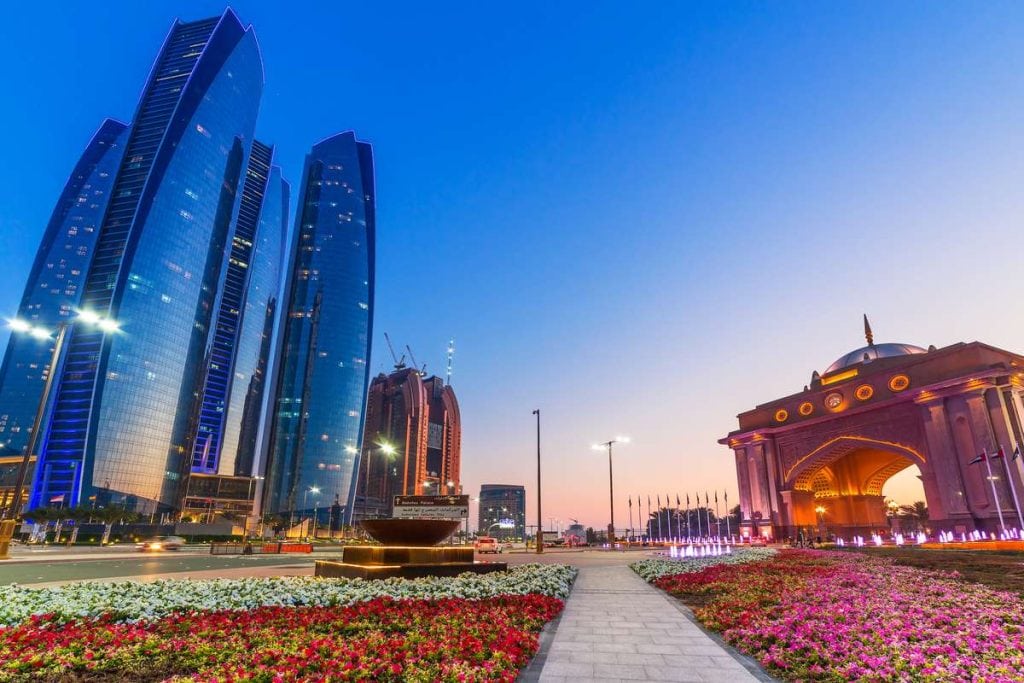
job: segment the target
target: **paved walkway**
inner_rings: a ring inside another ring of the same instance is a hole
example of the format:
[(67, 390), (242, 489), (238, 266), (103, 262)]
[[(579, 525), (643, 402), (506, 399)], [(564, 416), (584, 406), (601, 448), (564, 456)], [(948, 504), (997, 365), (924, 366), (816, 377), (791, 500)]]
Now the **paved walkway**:
[(742, 662), (693, 623), (669, 596), (647, 584), (627, 566), (620, 565), (581, 567), (576, 583), (549, 647), (540, 677), (541, 683), (632, 680), (736, 683), (769, 679), (762, 674), (754, 676)]

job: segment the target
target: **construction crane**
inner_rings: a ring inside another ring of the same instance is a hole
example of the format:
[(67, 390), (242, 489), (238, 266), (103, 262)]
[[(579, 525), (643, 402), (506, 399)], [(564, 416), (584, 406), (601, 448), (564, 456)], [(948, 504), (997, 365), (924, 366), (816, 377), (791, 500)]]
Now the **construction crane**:
[[(414, 356), (410, 346), (407, 344), (405, 348), (412, 362), (412, 368), (419, 368), (419, 365), (416, 360)], [(426, 363), (417, 371), (421, 377), (426, 377)]]
[(453, 337), (449, 342), (447, 350), (446, 384), (447, 385), (451, 385), (451, 381), (453, 366), (453, 358), (455, 350), (455, 343)]
[(400, 360), (396, 354), (389, 336), (386, 331), (384, 334), (387, 345), (394, 361), (394, 370), (400, 370), (405, 368), (404, 359), (404, 353)]

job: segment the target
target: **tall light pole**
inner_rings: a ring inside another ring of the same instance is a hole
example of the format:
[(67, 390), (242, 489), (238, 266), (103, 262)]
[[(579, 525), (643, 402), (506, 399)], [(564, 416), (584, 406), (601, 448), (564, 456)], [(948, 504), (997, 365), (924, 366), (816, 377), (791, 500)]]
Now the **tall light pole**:
[(615, 443), (629, 443), (629, 437), (618, 436), (614, 439), (592, 446), (596, 450), (602, 450), (607, 449), (608, 456), (609, 472), (610, 510), (610, 522), (608, 528), (608, 535), (609, 543), (614, 547), (615, 538), (614, 513), (614, 498), (613, 479), (612, 456), (612, 448)]
[(535, 539), (537, 555), (543, 553), (542, 509), (541, 500), (541, 457), (540, 434), (540, 410), (536, 409), (532, 412), (536, 417), (537, 458), (537, 535)]
[[(37, 408), (30, 437), (17, 474), (11, 503), (4, 513), (4, 517), (17, 518), (20, 512), (22, 492), (24, 488), (30, 459), (38, 447), (42, 424), (55, 380), (67, 331), (73, 323), (78, 322), (97, 327), (105, 333), (113, 333), (119, 329), (118, 323), (112, 319), (102, 317), (90, 311), (80, 311), (75, 319), (57, 323), (53, 350), (48, 365), (47, 375)], [(24, 320), (14, 319), (7, 323), (13, 333), (23, 333), (41, 341), (50, 339), (52, 332), (42, 327), (34, 326)]]

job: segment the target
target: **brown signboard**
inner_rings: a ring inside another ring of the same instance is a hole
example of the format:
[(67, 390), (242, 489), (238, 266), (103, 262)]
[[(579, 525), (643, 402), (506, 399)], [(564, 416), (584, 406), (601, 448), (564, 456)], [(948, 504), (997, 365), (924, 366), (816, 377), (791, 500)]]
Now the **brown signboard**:
[(414, 496), (401, 495), (394, 497), (393, 518), (404, 518), (462, 519), (468, 517), (469, 495), (448, 495)]

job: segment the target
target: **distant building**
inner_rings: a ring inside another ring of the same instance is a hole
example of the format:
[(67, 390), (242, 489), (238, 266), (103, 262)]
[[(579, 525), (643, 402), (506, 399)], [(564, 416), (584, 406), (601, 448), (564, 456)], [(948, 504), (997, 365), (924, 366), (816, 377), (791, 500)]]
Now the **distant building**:
[(459, 407), (453, 389), (439, 377), (424, 378), (415, 368), (400, 367), (391, 373), (378, 375), (370, 385), (355, 508), (356, 518), (391, 517), (393, 496), (400, 495), (460, 494), (461, 426)]
[(332, 502), (338, 499), (345, 521), (351, 520), (366, 404), (374, 302), (375, 244), (375, 194), (371, 145), (357, 140), (353, 132), (343, 132), (316, 143), (307, 155), (298, 200), (292, 256), (285, 296), (284, 325), (274, 398), (263, 509), (274, 514), (317, 511), (326, 522)]
[(525, 487), (514, 485), (485, 485), (481, 486), (479, 506), (478, 531), (480, 535), (492, 536), (501, 540), (526, 539), (526, 510)]

